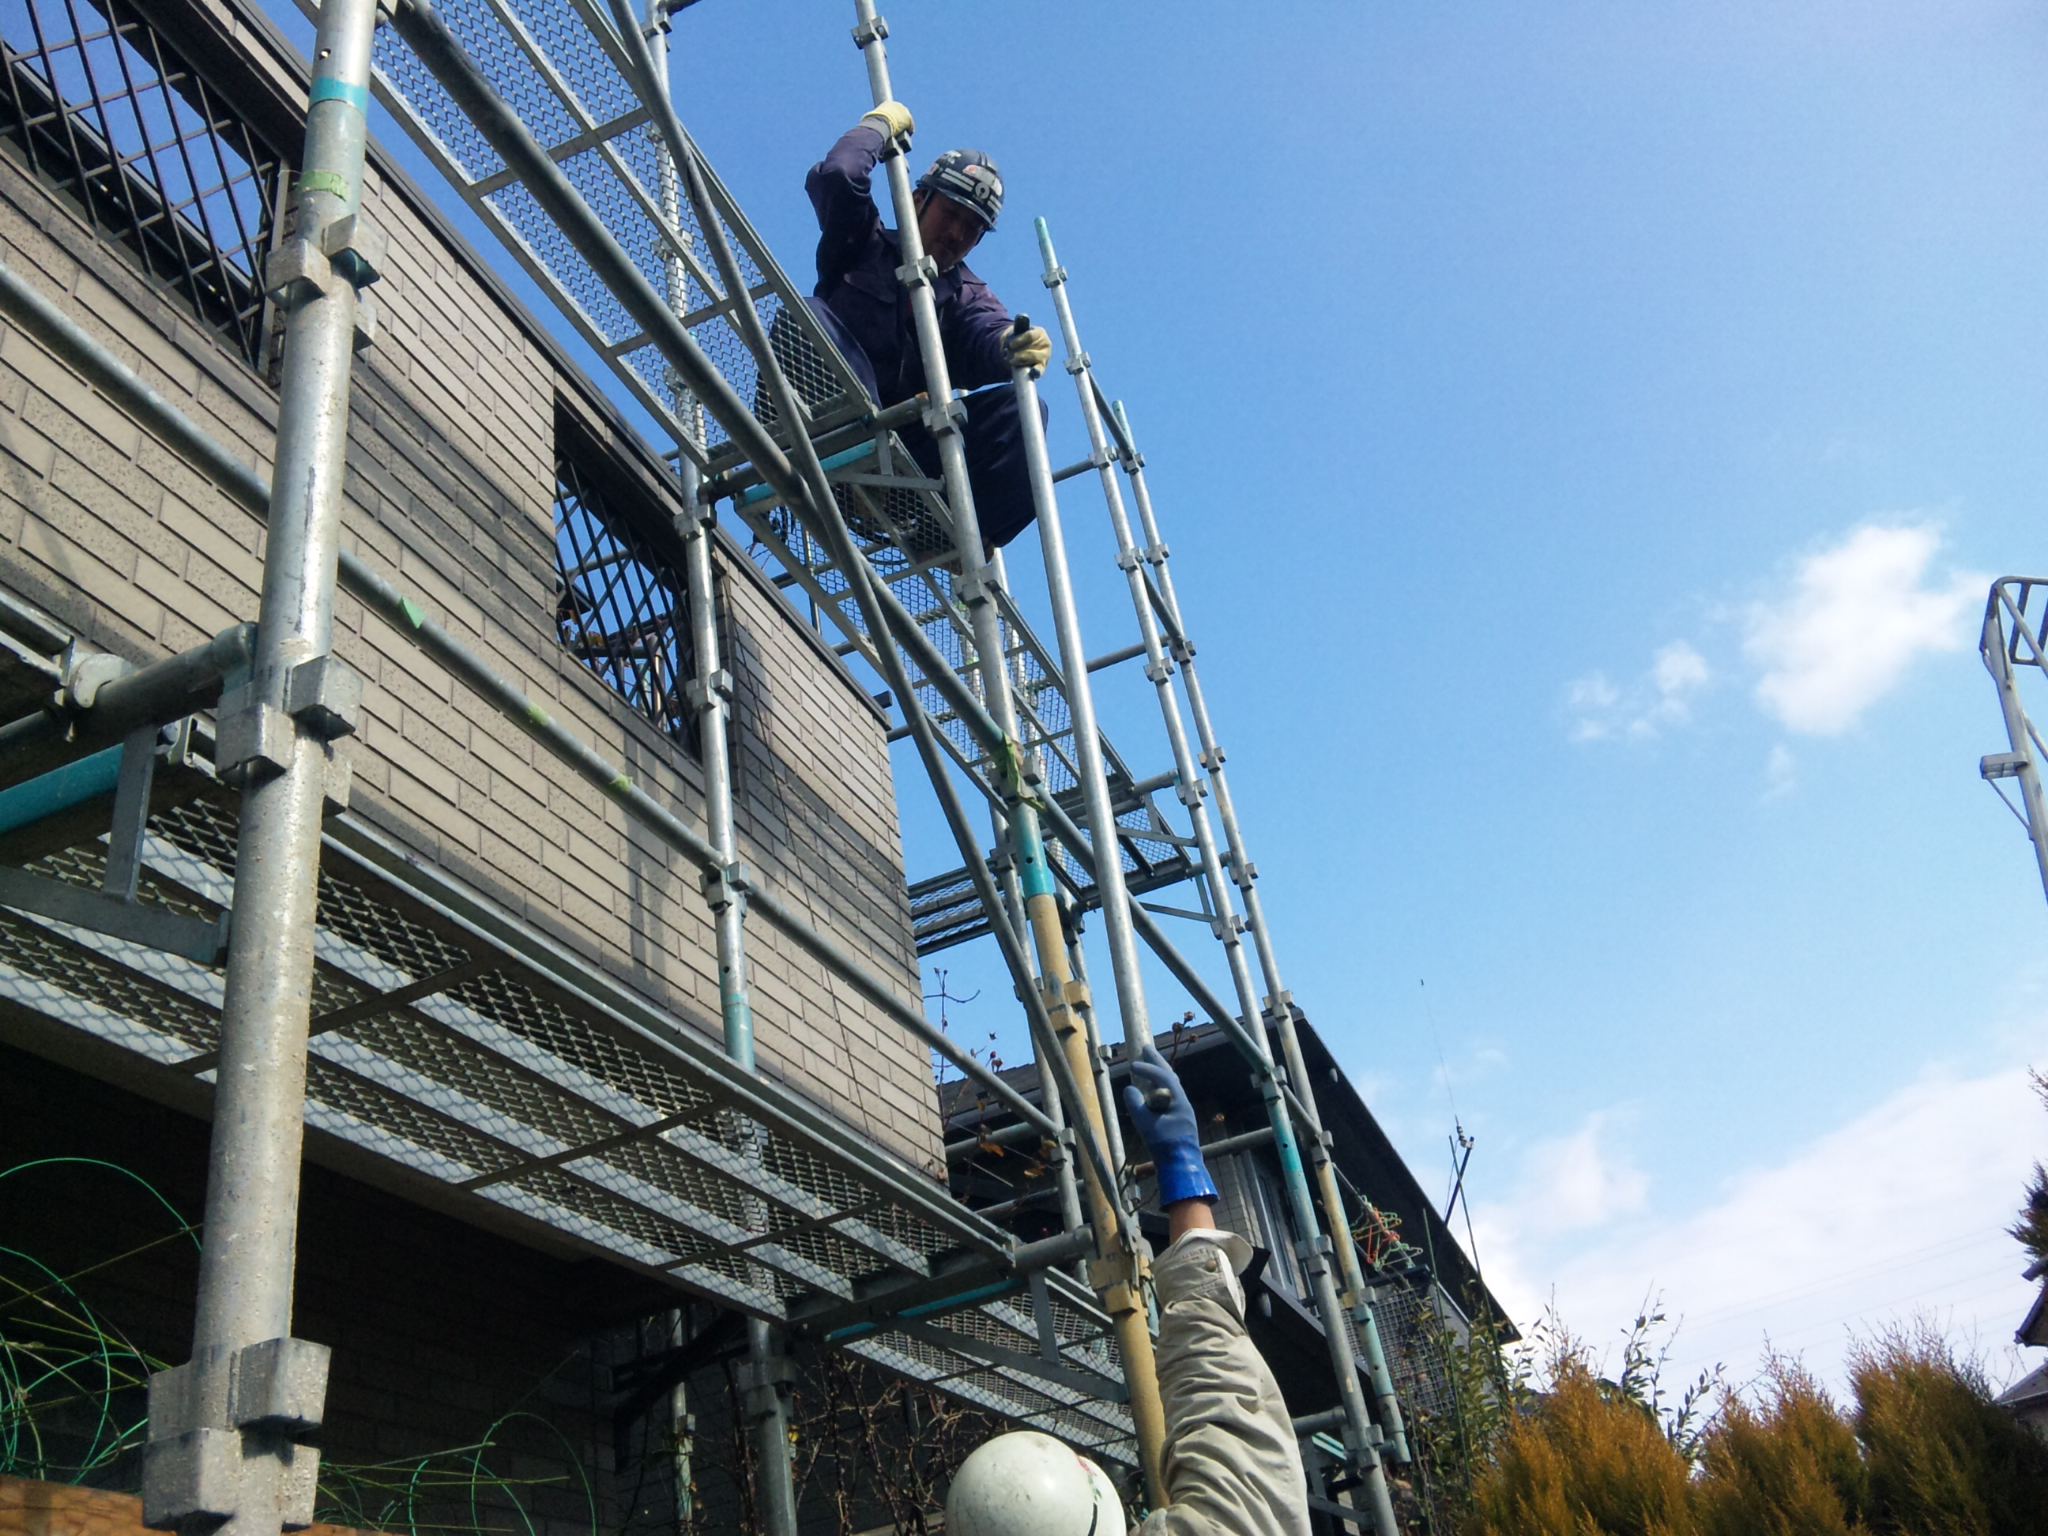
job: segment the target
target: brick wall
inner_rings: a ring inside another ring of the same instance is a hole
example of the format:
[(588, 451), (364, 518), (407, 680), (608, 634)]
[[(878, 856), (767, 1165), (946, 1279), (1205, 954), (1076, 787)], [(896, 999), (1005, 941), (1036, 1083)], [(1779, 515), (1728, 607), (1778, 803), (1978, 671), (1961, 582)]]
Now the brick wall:
[[(377, 345), (359, 358), (350, 432), (345, 540), (562, 721), (692, 822), (703, 814), (697, 765), (556, 646), (552, 585), (553, 436), (557, 406), (582, 414), (600, 437), (621, 431), (540, 333), (456, 250), (396, 172), (380, 165), (367, 177), (364, 207), (390, 238)], [(600, 795), (463, 692), (397, 634), (344, 596), (337, 605), (336, 649), (366, 680), (351, 811), (469, 881), (697, 1029), (716, 1033), (718, 1012), (712, 935), (694, 877)], [(140, 661), (185, 648), (256, 612), (263, 529), (22, 334), (0, 324), (0, 587), (41, 607), (90, 644)], [(735, 748), (742, 858), (915, 1001), (918, 990), (884, 726), (856, 685), (729, 542), (719, 552), (729, 666), (737, 683)], [(268, 471), (276, 393), (190, 316), (178, 293), (96, 238), (68, 202), (36, 181), (10, 146), (0, 150), (0, 256), (248, 463)], [(937, 1118), (926, 1055), (916, 1042), (757, 923), (753, 926), (759, 1064), (922, 1166), (939, 1167)], [(263, 28), (185, 0), (236, 38), (246, 68), (271, 91), (295, 66), (266, 55)]]

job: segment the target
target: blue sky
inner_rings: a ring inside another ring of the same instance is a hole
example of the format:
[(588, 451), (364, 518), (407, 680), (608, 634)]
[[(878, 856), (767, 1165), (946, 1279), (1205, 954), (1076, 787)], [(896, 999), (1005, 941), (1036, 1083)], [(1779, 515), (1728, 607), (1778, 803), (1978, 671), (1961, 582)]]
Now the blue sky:
[[(919, 116), (918, 159), (956, 142), (995, 153), (1011, 189), (1004, 226), (972, 260), (1013, 308), (1047, 316), (1028, 220), (1049, 218), (1103, 385), (1131, 403), (1290, 981), (1429, 1186), (1442, 1182), (1453, 1113), (1479, 1138), (1471, 1175), (1487, 1274), (1525, 1320), (1552, 1295), (1574, 1327), (1604, 1340), (1653, 1286), (1689, 1323), (1677, 1359), (1748, 1370), (1766, 1333), (1832, 1372), (1847, 1328), (1918, 1308), (1996, 1356), (2026, 1303), (2015, 1245), (1999, 1237), (2048, 1125), (2023, 1083), (2048, 998), (2042, 895), (2020, 831), (1976, 777), (1976, 758), (2005, 744), (1974, 636), (1991, 574), (2048, 566), (2039, 517), (2048, 459), (2044, 25), (2032, 7), (1997, 3), (1126, 6), (901, 0), (888, 7), (897, 90)], [(868, 104), (848, 6), (708, 0), (677, 19), (676, 90), (683, 116), (786, 266), (806, 281), (813, 238), (801, 172)], [(1098, 498), (1084, 479), (1062, 499), (1095, 651), (1132, 635)], [(1141, 774), (1168, 762), (1143, 679), (1129, 671), (1104, 685), (1105, 722)], [(953, 951), (955, 990), (983, 993), (960, 1017), (1020, 1050), (992, 955)], [(912, 871), (941, 868), (941, 838), (908, 755), (899, 762)], [(1046, 379), (1057, 459), (1083, 451), (1065, 374)], [(1155, 1018), (1185, 1006), (1154, 977)]]

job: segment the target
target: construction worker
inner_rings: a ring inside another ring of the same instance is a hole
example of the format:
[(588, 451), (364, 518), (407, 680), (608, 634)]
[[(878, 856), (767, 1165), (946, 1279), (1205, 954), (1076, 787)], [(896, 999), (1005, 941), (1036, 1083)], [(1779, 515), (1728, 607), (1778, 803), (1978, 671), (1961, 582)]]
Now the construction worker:
[[(1050, 358), (1050, 337), (1039, 327), (1014, 333), (1010, 313), (964, 260), (1000, 216), (1005, 189), (995, 162), (978, 150), (958, 149), (941, 154), (916, 185), (918, 237), (937, 270), (931, 284), (950, 381), (969, 391), (962, 430), (971, 487), (986, 552), (1006, 545), (1031, 523), (1034, 511), (1011, 383), (1013, 365), (1043, 368)], [(808, 174), (805, 187), (819, 219), (818, 280), (811, 309), (879, 405), (890, 406), (927, 390), (908, 294), (897, 274), (903, 264), (898, 231), (885, 227), (870, 190), (871, 174), (879, 161), (906, 148), (915, 123), (907, 106), (888, 100), (863, 117)], [(904, 429), (902, 439), (926, 474), (937, 478), (941, 463), (931, 435), (921, 426)]]
[[(1304, 1473), (1291, 1420), (1273, 1376), (1246, 1333), (1239, 1272), (1251, 1254), (1245, 1239), (1215, 1227), (1216, 1187), (1201, 1156), (1196, 1118), (1179, 1078), (1149, 1042), (1134, 1057), (1123, 1100), (1152, 1155), (1171, 1242), (1153, 1268), (1160, 1313), (1158, 1376), (1167, 1426), (1163, 1473), (1169, 1506), (1149, 1515), (1136, 1536), (1309, 1536)], [(948, 1492), (946, 1536), (1112, 1536), (1121, 1524), (1121, 1505), (1101, 1469), (1049, 1436), (1027, 1431), (996, 1436), (967, 1457)]]

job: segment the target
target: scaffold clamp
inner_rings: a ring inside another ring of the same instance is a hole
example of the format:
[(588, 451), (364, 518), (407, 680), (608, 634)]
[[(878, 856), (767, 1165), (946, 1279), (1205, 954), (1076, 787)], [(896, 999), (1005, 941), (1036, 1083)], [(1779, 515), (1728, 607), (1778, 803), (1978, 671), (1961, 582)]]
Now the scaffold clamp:
[(387, 260), (388, 240), (384, 233), (359, 212), (341, 216), (324, 226), (319, 234), (319, 246), (335, 273), (360, 291), (379, 280)]
[(355, 733), (362, 692), (362, 677), (331, 652), (298, 664), (286, 675), (283, 710), (319, 740), (331, 742)]
[(694, 678), (685, 683), (682, 691), (686, 705), (694, 711), (702, 711), (712, 696), (729, 703), (734, 694), (734, 682), (731, 672), (722, 666), (710, 674), (708, 691), (705, 680)]
[(935, 259), (926, 253), (913, 262), (907, 262), (895, 269), (895, 277), (906, 290), (929, 286), (938, 274)]
[(862, 22), (852, 29), (852, 37), (856, 47), (864, 50), (871, 43), (883, 41), (889, 36), (889, 30), (886, 20), (878, 14), (870, 20)]
[(738, 903), (742, 903), (751, 888), (751, 878), (744, 862), (736, 861), (727, 865), (705, 871), (700, 878), (700, 889), (712, 911), (717, 914)]
[(773, 1416), (780, 1411), (781, 1400), (795, 1380), (794, 1366), (788, 1356), (778, 1354), (765, 1359), (754, 1358), (739, 1366), (736, 1374), (742, 1389), (742, 1409), (752, 1422)]
[(60, 685), (55, 703), (62, 709), (87, 710), (93, 706), (100, 688), (129, 671), (129, 665), (118, 656), (101, 652), (83, 652), (75, 640), (67, 645), (59, 666)]
[[(959, 423), (966, 419), (968, 409), (963, 402), (954, 400), (939, 402), (929, 402), (921, 414), (922, 423), (935, 438), (958, 431)], [(956, 588), (965, 583), (956, 583)]]
[(275, 1338), (220, 1356), (175, 1367), (150, 1377), (144, 1472), (144, 1524), (158, 1529), (217, 1523), (240, 1513), (253, 1459), (264, 1457), (281, 1463), (276, 1493), (283, 1528), (299, 1530), (313, 1523), (320, 1452), (298, 1441), (321, 1427), (330, 1363), (329, 1347), (301, 1339)]

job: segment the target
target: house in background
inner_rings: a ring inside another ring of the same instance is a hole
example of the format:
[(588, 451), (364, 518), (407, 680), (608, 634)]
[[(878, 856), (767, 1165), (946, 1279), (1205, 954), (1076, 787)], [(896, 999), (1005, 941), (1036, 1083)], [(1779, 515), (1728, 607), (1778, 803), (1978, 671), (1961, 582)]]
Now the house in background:
[[(2048, 1362), (2029, 1372), (1998, 1396), (1996, 1401), (2041, 1438), (2048, 1441)], [(2019, 1344), (2048, 1348), (2048, 1259), (2037, 1259), (2026, 1269), (2026, 1278), (2039, 1283), (2040, 1290), (2015, 1336)]]

